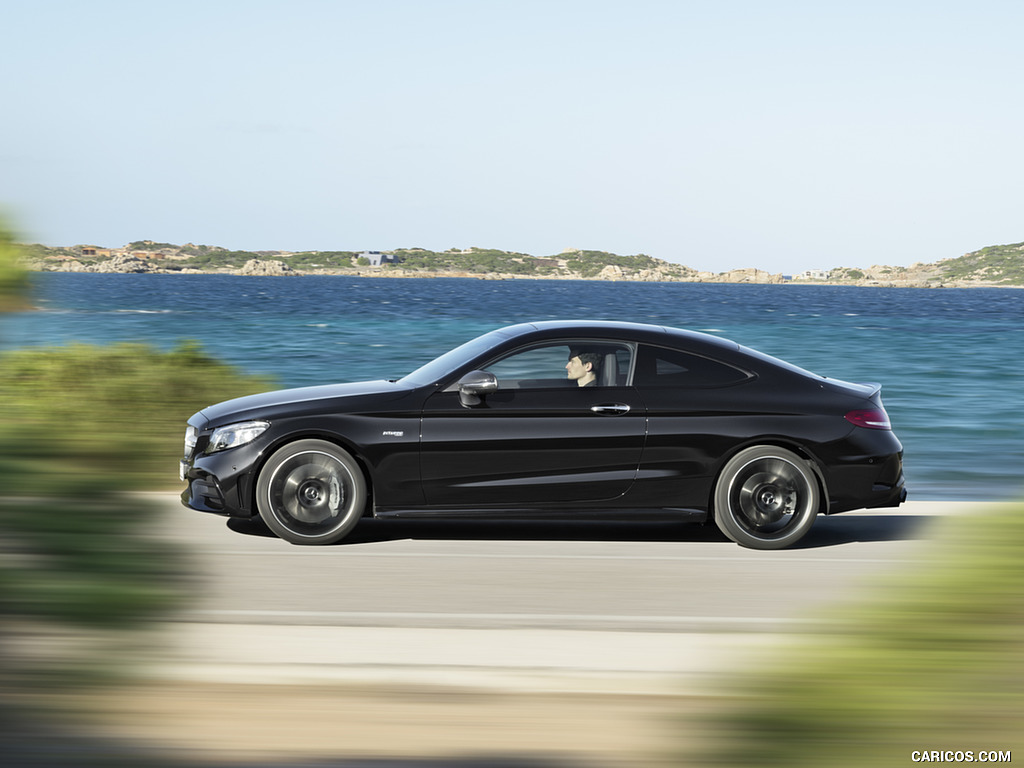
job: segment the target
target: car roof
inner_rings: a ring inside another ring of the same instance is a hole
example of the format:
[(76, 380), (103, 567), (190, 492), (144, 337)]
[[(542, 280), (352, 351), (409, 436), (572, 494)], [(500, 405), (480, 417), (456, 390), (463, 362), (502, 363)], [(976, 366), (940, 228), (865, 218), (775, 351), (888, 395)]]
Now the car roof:
[(541, 338), (549, 338), (568, 334), (646, 343), (684, 349), (694, 352), (713, 355), (717, 352), (724, 352), (723, 360), (750, 370), (764, 373), (771, 369), (775, 374), (794, 375), (820, 382), (828, 379), (818, 374), (726, 338), (707, 333), (660, 325), (618, 321), (584, 320), (554, 320), (523, 323), (499, 329), (493, 332), (506, 335), (511, 339), (531, 334)]
[(553, 335), (570, 333), (576, 335), (597, 335), (612, 338), (667, 344), (686, 342), (699, 345), (704, 344), (725, 349), (738, 350), (740, 345), (730, 340), (711, 334), (659, 325), (619, 321), (585, 320), (547, 320), (517, 324), (498, 329), (498, 332), (511, 337), (515, 337), (536, 332), (549, 332)]

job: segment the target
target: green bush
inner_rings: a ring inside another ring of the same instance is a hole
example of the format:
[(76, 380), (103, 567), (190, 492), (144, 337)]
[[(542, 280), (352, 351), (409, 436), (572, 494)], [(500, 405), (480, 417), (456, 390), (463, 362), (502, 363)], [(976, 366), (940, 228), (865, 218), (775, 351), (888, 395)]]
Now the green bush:
[[(196, 344), (186, 343), (166, 353), (138, 343), (104, 347), (80, 345), (0, 353), (0, 744), (6, 757), (13, 734), (22, 738), (10, 715), (24, 710), (7, 696), (45, 682), (53, 688), (123, 673), (135, 642), (154, 643), (154, 637), (127, 630), (146, 629), (153, 620), (166, 617), (190, 598), (192, 569), (176, 544), (153, 533), (165, 507), (152, 497), (131, 491), (164, 489), (177, 486), (177, 464), (183, 449), (184, 421), (195, 411), (211, 403), (268, 388), (270, 382), (245, 375), (205, 354)], [(8, 227), (0, 220), (0, 311), (24, 307), (28, 285)]]
[(175, 484), (186, 419), (199, 409), (214, 402), (271, 388), (268, 379), (241, 375), (235, 369), (208, 356), (195, 343), (185, 343), (166, 353), (146, 345), (125, 343), (111, 346), (73, 345), (65, 347), (18, 350), (0, 355), (0, 401), (5, 403), (4, 435), (18, 446), (14, 456), (0, 468), (0, 486), (7, 495), (33, 494), (44, 477), (47, 494), (68, 484), (120, 490), (166, 488)]
[[(183, 451), (184, 421), (197, 409), (216, 401), (268, 388), (266, 380), (245, 376), (206, 355), (197, 345), (186, 343), (167, 353), (137, 343), (103, 347), (81, 345), (7, 352), (0, 355), (0, 396), (4, 417), (0, 424), (0, 539), (5, 554), (0, 559), (0, 650), (5, 628), (28, 625), (40, 637), (41, 627), (83, 627), (105, 630), (140, 627), (180, 605), (188, 595), (186, 576), (190, 571), (174, 544), (152, 536), (161, 508), (153, 499), (130, 491), (166, 489), (177, 486), (177, 463)], [(46, 672), (66, 682), (68, 672), (111, 660), (109, 649), (102, 644), (67, 646), (66, 658), (50, 659)], [(0, 658), (0, 688), (34, 667), (4, 653)]]
[(22, 262), (22, 254), (20, 246), (16, 245), (11, 232), (0, 219), (0, 313), (22, 308), (25, 303), (29, 285), (28, 274)]
[(990, 246), (955, 259), (940, 262), (943, 279), (951, 280), (966, 279), (981, 277), (988, 281), (1010, 285), (1024, 285), (1024, 242), (1005, 245)]
[(181, 262), (181, 266), (203, 269), (228, 268), (237, 268), (242, 266), (249, 260), (264, 258), (258, 252), (218, 249), (208, 249), (191, 257), (190, 260)]
[[(296, 270), (335, 269), (343, 269), (351, 267), (357, 254), (350, 251), (320, 251), (316, 252), (301, 252), (290, 255), (270, 256), (270, 258), (281, 260)], [(363, 257), (358, 261), (364, 261), (369, 264), (368, 260)]]
[(1024, 720), (1024, 532), (1023, 504), (1002, 506), (996, 513), (959, 515), (945, 520), (938, 540), (931, 545), (927, 558), (909, 573), (896, 575), (858, 604), (846, 607), (824, 631), (801, 638), (762, 671), (733, 681), (734, 704), (707, 725), (711, 742), (706, 754), (690, 758), (707, 765), (746, 766), (910, 765), (914, 750), (1007, 751), (1020, 742), (1020, 725)]

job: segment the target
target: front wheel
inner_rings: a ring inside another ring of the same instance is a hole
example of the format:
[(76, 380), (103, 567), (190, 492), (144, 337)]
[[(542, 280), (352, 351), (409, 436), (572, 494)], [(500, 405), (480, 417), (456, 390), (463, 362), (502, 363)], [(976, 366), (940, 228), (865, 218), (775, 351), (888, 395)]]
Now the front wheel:
[(270, 529), (281, 538), (293, 544), (328, 544), (338, 541), (351, 531), (362, 515), (367, 500), (366, 483), (360, 467), (348, 453), (326, 441), (307, 439), (287, 444), (274, 453), (260, 472), (257, 480), (256, 499), (260, 516)]
[(716, 484), (714, 494), (714, 520), (725, 535), (740, 545), (756, 549), (779, 549), (792, 545), (803, 537), (812, 527), (820, 505), (820, 495), (817, 481), (807, 462), (789, 450), (773, 446), (756, 446), (741, 451), (725, 465)]

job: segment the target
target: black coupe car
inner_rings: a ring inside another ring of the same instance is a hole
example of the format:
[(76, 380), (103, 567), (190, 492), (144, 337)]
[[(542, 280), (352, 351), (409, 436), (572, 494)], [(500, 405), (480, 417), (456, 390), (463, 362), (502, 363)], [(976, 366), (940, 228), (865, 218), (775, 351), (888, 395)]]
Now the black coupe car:
[(296, 544), (328, 544), (340, 540), (364, 517), (462, 516), (541, 517), (571, 516), (640, 519), (667, 514), (694, 521), (714, 521), (729, 538), (751, 548), (774, 549), (792, 545), (808, 532), (817, 514), (898, 505), (906, 499), (900, 442), (893, 433), (876, 384), (856, 384), (822, 377), (719, 337), (658, 326), (607, 322), (536, 322), (496, 329), (447, 353), (401, 379), (317, 386), (252, 395), (210, 406), (189, 418), (180, 477), (189, 484), (181, 499), (192, 509), (238, 517), (260, 517), (277, 536)]

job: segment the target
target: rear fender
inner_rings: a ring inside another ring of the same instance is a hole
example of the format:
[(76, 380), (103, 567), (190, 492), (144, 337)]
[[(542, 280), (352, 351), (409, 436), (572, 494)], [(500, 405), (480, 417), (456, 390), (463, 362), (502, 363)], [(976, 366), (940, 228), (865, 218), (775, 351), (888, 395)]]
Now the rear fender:
[(713, 502), (718, 480), (725, 465), (736, 455), (742, 451), (755, 446), (773, 446), (789, 450), (805, 460), (817, 480), (821, 503), (818, 514), (828, 514), (830, 507), (827, 484), (820, 463), (813, 453), (804, 446), (778, 436), (771, 436), (747, 442), (739, 446), (732, 452), (722, 458), (716, 471), (715, 480), (711, 485), (708, 509), (713, 510), (714, 506)]

